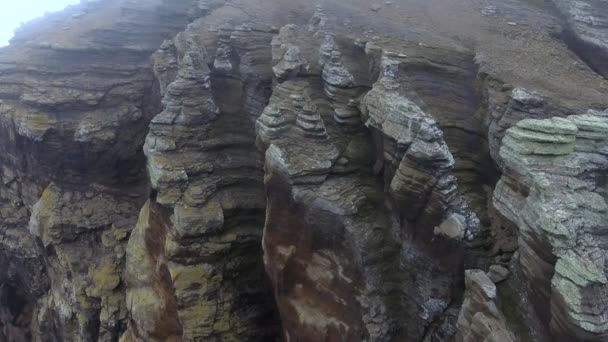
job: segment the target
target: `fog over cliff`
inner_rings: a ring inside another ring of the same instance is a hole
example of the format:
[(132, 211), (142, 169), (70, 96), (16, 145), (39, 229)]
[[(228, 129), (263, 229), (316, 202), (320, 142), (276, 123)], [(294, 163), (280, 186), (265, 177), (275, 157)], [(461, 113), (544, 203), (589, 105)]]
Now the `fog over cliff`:
[(3, 46), (8, 45), (9, 41), (14, 35), (14, 31), (24, 23), (36, 18), (42, 17), (45, 13), (57, 11), (63, 9), (69, 5), (78, 4), (81, 0), (23, 0), (19, 1), (3, 1), (2, 6), (2, 10), (0, 13), (0, 47)]

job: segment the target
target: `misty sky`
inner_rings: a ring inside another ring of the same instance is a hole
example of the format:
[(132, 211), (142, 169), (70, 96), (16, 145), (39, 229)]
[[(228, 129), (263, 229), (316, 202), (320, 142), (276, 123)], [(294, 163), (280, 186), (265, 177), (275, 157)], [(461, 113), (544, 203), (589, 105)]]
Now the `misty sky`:
[(42, 16), (46, 12), (53, 12), (64, 8), (69, 5), (79, 3), (81, 0), (1, 0), (2, 4), (0, 12), (0, 46), (5, 46), (12, 37), (15, 29), (20, 26), (22, 22), (26, 22), (34, 18)]

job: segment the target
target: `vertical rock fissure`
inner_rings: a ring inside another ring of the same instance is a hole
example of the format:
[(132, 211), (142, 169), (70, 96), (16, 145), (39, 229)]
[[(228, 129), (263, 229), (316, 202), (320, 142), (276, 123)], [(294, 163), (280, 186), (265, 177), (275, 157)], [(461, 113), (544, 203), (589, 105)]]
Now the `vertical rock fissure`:
[(608, 14), (605, 12), (606, 6), (602, 1), (590, 0), (577, 0), (573, 1), (553, 0), (549, 2), (551, 9), (557, 13), (561, 20), (562, 30), (553, 34), (559, 39), (593, 71), (607, 79), (608, 79)]
[[(224, 25), (216, 33), (201, 29), (205, 22), (200, 18), (172, 40), (167, 40), (153, 58), (163, 100), (164, 110), (152, 120), (144, 149), (148, 158), (148, 166), (152, 187), (157, 195), (149, 205), (165, 207), (167, 233), (162, 242), (164, 248), (159, 257), (166, 270), (165, 282), (170, 286), (183, 339), (213, 341), (236, 340), (266, 341), (276, 336), (278, 322), (271, 293), (262, 264), (261, 238), (266, 206), (263, 183), (263, 165), (255, 148), (255, 136), (253, 123), (267, 102), (269, 84), (271, 27), (240, 25)], [(155, 306), (154, 301), (135, 301), (132, 310), (140, 315), (127, 335), (137, 332), (144, 339), (154, 333), (146, 323), (162, 312), (160, 308), (147, 312), (146, 307)], [(126, 292), (133, 297), (140, 291), (153, 291), (155, 280), (134, 283)], [(138, 245), (134, 242), (128, 264), (137, 263)], [(154, 217), (142, 212), (142, 218), (154, 226)]]
[[(390, 1), (370, 5), (368, 1), (325, 2), (332, 12), (305, 1), (261, 0), (90, 0), (24, 26), (8, 48), (0, 48), (0, 265), (0, 339), (44, 341), (73, 340), (106, 342), (191, 341), (314, 341), (345, 342), (522, 340), (539, 342), (551, 336), (558, 339), (602, 341), (607, 337), (606, 200), (608, 196), (605, 77), (606, 17), (602, 0), (554, 0), (556, 12), (537, 2), (488, 0), (481, 4), (462, 1)], [(560, 41), (550, 37), (563, 24)]]

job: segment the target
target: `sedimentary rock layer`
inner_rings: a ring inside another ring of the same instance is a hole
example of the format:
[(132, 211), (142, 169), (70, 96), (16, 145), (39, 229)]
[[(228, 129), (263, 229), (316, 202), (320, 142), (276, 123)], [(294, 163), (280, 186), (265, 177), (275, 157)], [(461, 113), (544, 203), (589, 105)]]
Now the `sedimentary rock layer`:
[(538, 311), (543, 313), (550, 322), (552, 331), (562, 339), (593, 340), (600, 341), (606, 339), (605, 299), (608, 281), (605, 274), (606, 256), (604, 239), (607, 219), (606, 193), (603, 175), (608, 165), (606, 157), (606, 130), (608, 122), (606, 113), (591, 112), (581, 115), (541, 120), (526, 119), (521, 121), (507, 132), (501, 152), (508, 170), (498, 184), (494, 196), (495, 205), (507, 217), (515, 222), (519, 227), (520, 262), (522, 269), (528, 280), (531, 294)]
[(608, 10), (602, 1), (553, 1), (553, 6), (520, 0), (471, 2), (461, 0), (393, 1), (372, 3), (362, 0), (311, 3), (282, 0), (105, 0), (87, 1), (21, 27), (11, 45), (0, 50), (0, 264), (0, 341), (415, 341), (604, 340), (608, 337), (606, 258), (608, 144), (605, 20)]
[(553, 2), (562, 15), (566, 20), (568, 24), (562, 34), (565, 41), (579, 56), (593, 68), (605, 77), (608, 77), (608, 63), (606, 59), (608, 55), (608, 17), (607, 6), (604, 1), (592, 0), (575, 1), (553, 0)]
[(106, 3), (85, 3), (28, 24), (19, 30), (10, 48), (3, 49), (0, 58), (0, 92), (2, 99), (0, 110), (1, 161), (4, 180), (1, 187), (3, 208), (1, 224), (3, 272), (0, 277), (14, 299), (24, 302), (17, 312), (29, 340), (89, 340), (112, 341), (120, 337), (128, 320), (122, 280), (126, 242), (137, 218), (135, 214), (145, 201), (148, 190), (144, 166), (145, 160), (140, 148), (147, 133), (148, 122), (158, 107), (154, 76), (149, 65), (149, 57), (166, 36), (172, 36), (187, 23), (187, 1), (168, 6), (159, 1), (150, 1), (139, 4), (115, 1)]

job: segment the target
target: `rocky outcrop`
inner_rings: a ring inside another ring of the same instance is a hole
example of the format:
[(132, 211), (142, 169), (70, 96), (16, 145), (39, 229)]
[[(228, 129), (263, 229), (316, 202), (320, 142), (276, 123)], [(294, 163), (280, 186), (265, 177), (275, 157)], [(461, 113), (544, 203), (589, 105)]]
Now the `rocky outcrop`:
[[(189, 4), (177, 2), (169, 7), (159, 1), (151, 1), (143, 5), (116, 1), (109, 4), (87, 2), (20, 28), (11, 48), (4, 49), (0, 55), (1, 130), (3, 182), (1, 186), (2, 202), (0, 251), (4, 271), (0, 277), (12, 300), (23, 302), (17, 313), (28, 340), (117, 340), (126, 325), (127, 315), (122, 278), (126, 243), (136, 220), (136, 214), (148, 193), (141, 149), (149, 120), (157, 109), (153, 74), (148, 63), (149, 56), (166, 36), (181, 30), (188, 20), (185, 11)], [(82, 25), (93, 21), (96, 25)]]
[(399, 1), (371, 4), (364, 0), (307, 2), (254, 0), (105, 0), (87, 1), (23, 26), (8, 48), (0, 49), (0, 264), (0, 341), (491, 341), (606, 340), (606, 286), (607, 158), (608, 104), (602, 60), (603, 50), (605, 7), (598, 1), (554, 1), (556, 8), (524, 1), (485, 1), (483, 6), (459, 0)]
[(495, 285), (489, 277), (481, 270), (467, 270), (465, 273), (465, 296), (459, 316), (458, 321), (458, 326), (459, 330), (456, 339), (458, 341), (493, 341), (500, 342), (515, 341), (515, 337), (508, 329), (505, 317), (496, 305), (497, 294), (497, 290)]
[[(128, 303), (132, 314), (125, 341), (171, 340), (177, 338), (189, 341), (266, 341), (276, 334), (277, 322), (273, 315), (273, 301), (264, 275), (261, 253), (261, 239), (264, 216), (263, 174), (260, 156), (255, 152), (253, 122), (248, 119), (262, 109), (255, 105), (265, 94), (257, 85), (269, 82), (271, 28), (241, 26), (231, 29), (224, 27), (217, 35), (215, 60), (208, 50), (214, 51), (213, 45), (202, 46), (200, 23), (195, 22), (159, 52), (164, 56), (155, 67), (156, 72), (170, 70), (176, 60), (176, 78), (166, 87), (163, 102), (165, 109), (152, 120), (145, 146), (153, 197), (140, 214), (140, 220), (127, 250), (126, 282)], [(212, 72), (208, 65), (221, 66)]]
[(566, 18), (567, 26), (563, 34), (566, 41), (577, 54), (593, 68), (606, 77), (608, 77), (608, 64), (605, 60), (608, 55), (608, 6), (604, 1), (591, 0), (575, 1), (557, 0), (553, 0), (553, 2), (562, 15)]
[[(400, 86), (399, 59), (392, 59), (376, 47), (337, 38), (330, 53), (325, 53), (333, 38), (321, 37), (316, 40), (293, 39), (299, 44), (285, 49), (273, 70), (278, 81), (268, 106), (258, 120), (258, 141), (266, 156), (265, 179), (268, 202), (264, 239), (265, 264), (273, 285), (286, 340), (385, 341), (397, 339), (422, 340), (430, 324), (440, 320), (454, 299), (453, 293), (457, 287), (464, 240), (474, 238), (479, 223), (458, 192), (456, 179), (451, 173), (454, 163), (437, 122), (408, 97), (408, 91)], [(307, 68), (289, 68), (298, 72), (285, 73), (286, 66), (295, 60), (290, 51), (305, 52), (298, 60), (308, 59)], [(285, 35), (302, 36), (303, 29), (290, 26), (282, 29), (277, 41), (286, 42)], [(362, 72), (377, 63), (382, 68), (380, 77), (369, 90), (372, 76)], [(449, 261), (432, 252), (434, 248), (451, 250)], [(345, 122), (346, 112), (356, 120)], [(441, 327), (432, 330), (440, 335)]]
[(606, 339), (605, 296), (607, 280), (605, 275), (606, 253), (602, 236), (606, 228), (606, 208), (605, 172), (608, 162), (605, 156), (607, 119), (606, 113), (590, 112), (582, 115), (541, 120), (525, 119), (507, 131), (501, 151), (507, 169), (494, 194), (494, 203), (503, 214), (517, 224), (519, 231), (520, 263), (529, 283), (531, 294), (538, 311), (550, 322), (552, 331), (563, 339), (591, 340), (599, 341)]

